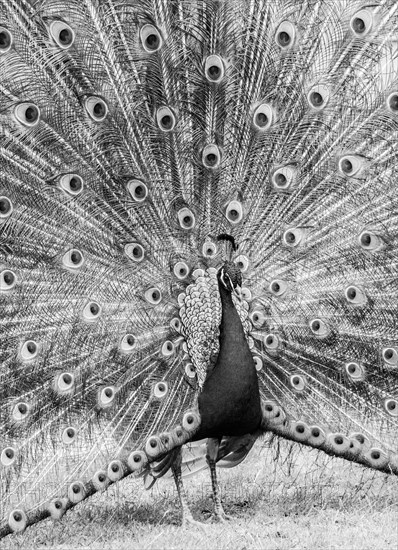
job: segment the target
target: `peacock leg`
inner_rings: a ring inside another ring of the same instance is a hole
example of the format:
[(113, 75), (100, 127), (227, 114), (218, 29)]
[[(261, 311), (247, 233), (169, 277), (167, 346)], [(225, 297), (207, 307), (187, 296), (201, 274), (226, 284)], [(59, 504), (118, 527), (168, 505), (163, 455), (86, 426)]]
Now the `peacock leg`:
[(182, 458), (181, 447), (172, 465), (172, 470), (178, 494), (181, 506), (182, 512), (182, 526), (184, 527), (188, 525), (195, 525), (199, 526), (203, 529), (203, 524), (193, 519), (193, 517), (188, 505), (185, 491), (182, 480), (181, 469)]
[(209, 438), (207, 442), (207, 450), (206, 459), (210, 469), (212, 486), (214, 505), (214, 512), (209, 519), (209, 521), (215, 520), (219, 522), (223, 522), (232, 518), (225, 513), (222, 506), (220, 493), (217, 481), (216, 468), (216, 461), (218, 453), (220, 443), (220, 439), (216, 438)]

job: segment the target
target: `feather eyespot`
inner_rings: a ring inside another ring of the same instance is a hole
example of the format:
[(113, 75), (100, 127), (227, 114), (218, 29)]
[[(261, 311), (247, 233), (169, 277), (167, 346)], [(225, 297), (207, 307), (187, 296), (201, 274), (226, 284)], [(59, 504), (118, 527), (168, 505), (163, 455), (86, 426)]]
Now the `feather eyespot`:
[(86, 111), (92, 120), (96, 122), (100, 122), (104, 121), (108, 114), (108, 107), (105, 101), (101, 97), (95, 96), (90, 96), (85, 99), (84, 104)]
[(355, 382), (359, 382), (365, 380), (366, 376), (365, 374), (365, 370), (363, 366), (355, 362), (350, 362), (345, 364), (345, 370), (348, 376), (351, 380)]
[(275, 37), (275, 41), (278, 46), (283, 50), (287, 50), (293, 47), (296, 39), (296, 28), (291, 22), (287, 21), (283, 21), (279, 26), (276, 32)]
[(10, 270), (6, 269), (0, 272), (0, 293), (2, 292), (6, 292), (10, 291), (15, 287), (17, 282), (17, 278), (14, 272)]
[(242, 273), (248, 272), (247, 271), (248, 269), (250, 264), (249, 263), (249, 259), (244, 255), (240, 255), (235, 258), (234, 262), (238, 267)]
[(274, 296), (278, 296), (278, 297), (282, 296), (287, 292), (288, 288), (288, 286), (286, 282), (282, 280), (276, 279), (272, 281), (271, 281), (269, 285), (269, 290)]
[(15, 117), (19, 123), (27, 127), (34, 127), (39, 124), (41, 115), (39, 107), (32, 103), (24, 102), (17, 105), (14, 110)]
[(187, 264), (185, 262), (179, 261), (174, 265), (173, 272), (177, 279), (182, 280), (186, 279), (189, 273), (189, 268)]
[(229, 222), (234, 225), (235, 225), (241, 222), (243, 218), (243, 210), (242, 205), (239, 201), (233, 200), (234, 201), (230, 201), (226, 208), (226, 217)]
[(387, 347), (382, 350), (382, 356), (385, 363), (391, 366), (397, 366), (398, 364), (398, 350), (395, 348), (391, 347)]
[(51, 36), (54, 41), (60, 48), (65, 50), (72, 46), (75, 39), (75, 34), (71, 27), (67, 24), (62, 21), (53, 21), (50, 25), (50, 32)]
[(205, 167), (209, 169), (217, 169), (220, 165), (221, 160), (221, 156), (220, 151), (217, 145), (213, 144), (210, 144), (203, 148), (202, 157), (202, 162)]
[(162, 47), (163, 41), (162, 37), (158, 29), (153, 25), (149, 24), (145, 24), (140, 30), (140, 37), (142, 45), (144, 49), (147, 53), (153, 53), (158, 51)]
[(397, 92), (393, 92), (395, 93), (390, 94), (387, 99), (387, 106), (392, 112), (397, 113), (398, 113), (398, 94)]
[(265, 103), (259, 105), (255, 110), (253, 116), (253, 123), (255, 127), (258, 131), (265, 131), (269, 129), (275, 122), (276, 116), (275, 112), (273, 108), (270, 104)]
[(185, 208), (180, 209), (177, 214), (178, 219), (180, 227), (185, 230), (190, 230), (194, 228), (195, 224), (195, 217), (191, 210), (185, 207)]
[(147, 302), (152, 305), (157, 305), (161, 302), (162, 298), (162, 294), (160, 290), (156, 287), (151, 287), (146, 291), (144, 295)]
[(340, 158), (338, 163), (338, 167), (341, 174), (348, 177), (356, 177), (360, 176), (364, 169), (364, 159), (356, 155), (347, 155)]
[(124, 252), (128, 257), (129, 258), (135, 262), (141, 262), (144, 258), (144, 248), (138, 243), (134, 242), (132, 243), (127, 243), (124, 248)]
[(68, 445), (73, 443), (75, 441), (77, 432), (76, 432), (75, 428), (71, 427), (67, 427), (63, 432), (62, 435), (62, 439), (63, 443)]
[(296, 180), (297, 170), (294, 166), (289, 165), (279, 168), (272, 173), (271, 178), (271, 182), (275, 190), (282, 191), (291, 190), (295, 186)]
[(13, 37), (9, 30), (3, 27), (0, 27), (0, 54), (8, 52), (11, 48), (13, 43)]
[(107, 475), (109, 480), (113, 482), (115, 482), (123, 478), (124, 476), (124, 467), (122, 461), (118, 460), (112, 460), (109, 464), (107, 470)]
[(372, 232), (368, 231), (363, 231), (359, 237), (359, 243), (362, 248), (367, 251), (372, 252), (379, 251), (382, 247), (383, 243), (380, 237)]
[(217, 55), (211, 55), (206, 58), (205, 65), (205, 75), (208, 81), (217, 84), (221, 82), (224, 77), (225, 71), (224, 64), (221, 58)]
[(17, 453), (15, 449), (12, 447), (7, 447), (2, 450), (2, 451), (0, 455), (0, 462), (3, 466), (8, 467), (12, 465), (15, 461), (17, 457)]
[(107, 386), (100, 388), (97, 395), (97, 403), (100, 408), (103, 409), (110, 407), (113, 403), (115, 399), (116, 395), (116, 390), (114, 386)]
[(367, 300), (366, 296), (363, 290), (353, 285), (348, 287), (345, 290), (345, 296), (348, 303), (356, 305), (362, 305), (366, 304)]
[(386, 399), (384, 402), (384, 406), (385, 410), (389, 415), (394, 417), (398, 417), (398, 401), (394, 399)]
[(156, 113), (156, 118), (159, 129), (164, 132), (171, 132), (174, 128), (176, 124), (176, 119), (174, 114), (172, 110), (167, 106), (163, 106), (158, 109)]
[(11, 201), (8, 197), (4, 196), (0, 196), (0, 223), (2, 219), (3, 220), (4, 220), (11, 216), (11, 215), (13, 211), (13, 206)]
[(191, 379), (195, 379), (196, 377), (196, 370), (192, 363), (187, 363), (184, 370), (187, 377)]
[(147, 197), (148, 193), (148, 189), (146, 185), (143, 181), (136, 179), (132, 179), (127, 184), (127, 189), (131, 196), (134, 201), (140, 203), (144, 201)]
[(264, 324), (266, 320), (266, 318), (263, 311), (258, 309), (254, 310), (250, 313), (249, 317), (254, 327), (258, 329), (263, 327)]
[(71, 173), (69, 174), (65, 174), (60, 177), (59, 184), (61, 188), (69, 194), (73, 196), (77, 196), (82, 192), (83, 188), (83, 181), (80, 176), (76, 174)]
[(83, 319), (89, 322), (95, 322), (100, 316), (102, 312), (102, 308), (98, 303), (94, 301), (89, 301), (85, 306), (83, 310)]
[(63, 372), (56, 375), (54, 379), (54, 390), (58, 393), (62, 395), (67, 395), (73, 392), (75, 385), (75, 377), (73, 373), (69, 372)]
[(351, 18), (350, 25), (351, 30), (353, 34), (359, 37), (362, 37), (369, 33), (374, 27), (375, 21), (374, 17), (371, 11), (367, 9), (363, 9), (358, 12)]
[(95, 472), (91, 480), (91, 481), (93, 485), (97, 491), (101, 491), (107, 488), (109, 483), (109, 480), (105, 471), (103, 470), (97, 470), (99, 471)]
[(65, 267), (72, 270), (76, 270), (83, 266), (84, 261), (84, 257), (81, 251), (77, 249), (71, 249), (65, 253), (62, 259), (62, 262)]
[(253, 359), (256, 371), (258, 372), (262, 370), (263, 366), (263, 362), (261, 358), (257, 356), (254, 356)]
[(202, 252), (203, 256), (209, 258), (213, 258), (217, 253), (217, 247), (215, 243), (208, 241), (207, 241), (203, 244), (202, 248)]
[(68, 497), (71, 502), (75, 504), (82, 501), (85, 497), (86, 496), (86, 492), (84, 484), (80, 481), (76, 481), (72, 483), (71, 483), (68, 488)]
[(22, 422), (28, 418), (30, 411), (30, 407), (28, 403), (24, 402), (20, 402), (15, 405), (13, 409), (12, 414), (13, 419), (17, 422)]
[(123, 336), (120, 341), (119, 348), (122, 353), (126, 353), (126, 354), (130, 353), (135, 349), (136, 345), (136, 339), (134, 335), (129, 333)]
[(307, 95), (307, 100), (310, 106), (311, 107), (316, 110), (321, 110), (325, 108), (329, 100), (330, 95), (328, 87), (321, 85), (317, 85), (311, 89)]
[(194, 431), (199, 427), (200, 423), (200, 415), (195, 411), (188, 411), (184, 414), (182, 422), (182, 428), (189, 433), (193, 432)]
[(12, 511), (9, 515), (8, 524), (10, 528), (13, 532), (21, 532), (26, 529), (27, 523), (27, 517), (25, 513), (22, 509), (17, 509)]
[(266, 334), (264, 337), (264, 344), (267, 350), (270, 352), (276, 351), (281, 346), (281, 342), (278, 336), (275, 334), (269, 333), (271, 334)]
[(290, 375), (289, 381), (291, 386), (293, 390), (299, 393), (303, 392), (307, 387), (307, 382), (303, 375), (296, 374), (291, 376)]
[(129, 469), (133, 472), (137, 472), (141, 470), (147, 464), (148, 460), (146, 454), (142, 451), (140, 451), (136, 450), (138, 451), (133, 451), (129, 456), (127, 460), (127, 462)]
[(175, 351), (175, 347), (173, 343), (169, 340), (166, 340), (163, 344), (161, 350), (161, 352), (164, 357), (170, 357)]
[(22, 360), (25, 361), (30, 361), (36, 358), (38, 354), (39, 349), (38, 345), (35, 341), (31, 340), (27, 340), (29, 341), (24, 342), (21, 348), (20, 355)]
[(326, 323), (322, 320), (318, 318), (311, 320), (309, 324), (310, 329), (314, 335), (320, 338), (326, 338), (330, 333), (330, 329)]
[(292, 248), (297, 246), (303, 243), (304, 239), (304, 231), (299, 228), (291, 228), (287, 230), (286, 230), (283, 235), (283, 243), (287, 246)]

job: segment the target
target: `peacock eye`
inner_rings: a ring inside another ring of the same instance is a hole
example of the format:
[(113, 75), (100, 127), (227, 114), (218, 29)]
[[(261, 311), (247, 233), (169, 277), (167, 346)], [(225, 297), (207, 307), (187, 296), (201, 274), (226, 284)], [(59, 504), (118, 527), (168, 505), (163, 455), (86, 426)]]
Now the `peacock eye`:
[(10, 466), (15, 462), (17, 454), (15, 449), (12, 447), (7, 447), (2, 450), (0, 457), (0, 464), (6, 467)]
[(108, 107), (106, 103), (102, 98), (95, 96), (90, 96), (84, 100), (84, 105), (86, 110), (90, 118), (96, 122), (101, 122), (107, 117), (108, 113)]
[(54, 379), (53, 386), (54, 390), (59, 394), (70, 394), (73, 390), (75, 386), (75, 377), (73, 373), (69, 372), (62, 372), (64, 373), (57, 374)]
[(390, 94), (387, 99), (387, 107), (396, 114), (398, 111), (398, 94), (397, 92), (393, 92), (395, 93)]
[(192, 363), (187, 363), (184, 370), (187, 377), (191, 379), (195, 379), (196, 377), (196, 370)]
[(211, 55), (206, 58), (205, 65), (205, 75), (208, 81), (219, 84), (223, 78), (225, 73), (224, 64), (221, 58), (217, 55)]
[(192, 229), (195, 225), (195, 217), (192, 211), (185, 207), (178, 211), (177, 215), (181, 228), (188, 230)]
[(155, 26), (150, 24), (145, 24), (140, 30), (140, 37), (142, 45), (144, 49), (147, 53), (153, 53), (157, 51), (162, 47), (163, 41), (161, 35), (159, 31)]
[(296, 37), (296, 29), (294, 25), (288, 21), (283, 21), (279, 26), (276, 33), (275, 37), (275, 41), (278, 46), (283, 50), (287, 50), (291, 48), (294, 44)]
[(22, 422), (27, 419), (28, 416), (30, 412), (30, 408), (27, 402), (19, 402), (14, 406), (12, 414), (13, 419), (17, 422)]
[(394, 417), (398, 417), (398, 401), (394, 399), (386, 399), (384, 402), (384, 407), (387, 413), (392, 416)]
[(156, 398), (161, 399), (165, 397), (168, 392), (168, 386), (167, 382), (165, 382), (161, 381), (161, 382), (156, 383), (153, 388), (153, 394)]
[(281, 342), (278, 336), (275, 334), (269, 333), (271, 334), (266, 334), (264, 337), (264, 344), (267, 350), (270, 351), (274, 351), (281, 347)]
[(385, 363), (391, 366), (397, 366), (398, 364), (398, 350), (392, 347), (388, 347), (383, 349), (382, 353), (383, 359)]
[(329, 90), (326, 86), (322, 85), (317, 85), (309, 91), (307, 96), (307, 100), (310, 106), (314, 109), (318, 110), (322, 110), (327, 104), (329, 100), (330, 94)]
[(134, 179), (129, 181), (127, 185), (127, 189), (131, 196), (134, 201), (140, 203), (144, 201), (147, 197), (148, 193), (148, 189), (146, 185), (145, 185), (143, 181), (136, 179)]
[(166, 340), (163, 344), (161, 350), (161, 352), (164, 357), (169, 357), (174, 354), (175, 350), (175, 348), (174, 344), (170, 340)]
[(307, 382), (305, 378), (301, 375), (296, 374), (289, 377), (290, 384), (293, 390), (299, 393), (303, 392), (306, 388), (307, 386)]
[(12, 34), (5, 28), (4, 27), (0, 27), (0, 54), (8, 52), (12, 46), (13, 40)]
[(160, 129), (164, 132), (169, 132), (173, 130), (175, 126), (176, 122), (175, 116), (172, 110), (166, 106), (163, 106), (158, 109), (156, 113), (156, 117), (157, 123)]
[(15, 118), (23, 125), (27, 127), (33, 127), (39, 124), (41, 114), (39, 107), (32, 103), (25, 102), (17, 105), (14, 110)]
[(205, 167), (211, 169), (215, 169), (219, 167), (221, 160), (221, 156), (220, 151), (217, 145), (213, 144), (209, 144), (203, 149), (202, 156), (202, 162)]
[(51, 36), (54, 41), (60, 48), (64, 49), (68, 49), (73, 43), (75, 38), (75, 34), (71, 27), (62, 21), (53, 21), (50, 25), (50, 32)]
[(288, 246), (291, 247), (295, 247), (299, 245), (303, 240), (304, 235), (303, 231), (299, 228), (291, 228), (284, 232), (283, 237), (283, 243)]
[(116, 396), (115, 386), (107, 386), (102, 388), (101, 388), (98, 393), (97, 400), (98, 398), (98, 406), (101, 408), (106, 408), (110, 406), (113, 402)]
[(260, 131), (264, 131), (269, 129), (273, 124), (276, 118), (276, 114), (272, 106), (266, 103), (263, 103), (256, 108), (253, 115), (253, 123), (256, 129)]

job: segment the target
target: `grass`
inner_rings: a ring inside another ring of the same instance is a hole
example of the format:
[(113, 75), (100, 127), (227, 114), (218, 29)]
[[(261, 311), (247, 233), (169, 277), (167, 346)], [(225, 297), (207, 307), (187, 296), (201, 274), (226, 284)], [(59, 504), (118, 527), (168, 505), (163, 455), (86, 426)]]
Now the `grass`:
[[(202, 527), (180, 528), (180, 512), (177, 495), (172, 480), (160, 480), (150, 492), (143, 489), (141, 481), (128, 478), (71, 510), (57, 523), (47, 520), (26, 530), (23, 534), (10, 536), (0, 541), (0, 547), (8, 550), (17, 548), (33, 550), (38, 548), (107, 550), (164, 549), (208, 549), (327, 550), (337, 549), (348, 550), (385, 550), (398, 548), (398, 479), (305, 449), (301, 449), (282, 442), (278, 459), (275, 460), (276, 446), (269, 447), (267, 442), (259, 441), (251, 452), (248, 459), (235, 469), (218, 471), (225, 511), (234, 518), (225, 524), (206, 524)], [(184, 481), (194, 519), (205, 522), (212, 510), (211, 489), (208, 471), (204, 471)]]

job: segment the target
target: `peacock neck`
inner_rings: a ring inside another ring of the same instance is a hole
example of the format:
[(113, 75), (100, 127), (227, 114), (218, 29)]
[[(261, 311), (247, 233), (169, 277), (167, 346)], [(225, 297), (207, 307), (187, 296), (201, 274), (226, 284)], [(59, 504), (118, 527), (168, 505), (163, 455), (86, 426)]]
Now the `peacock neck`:
[(197, 438), (206, 437), (221, 437), (225, 435), (241, 435), (253, 432), (257, 429), (261, 418), (260, 398), (257, 375), (252, 355), (247, 342), (241, 320), (233, 302), (232, 296), (219, 280), (219, 289), (222, 307), (222, 314), (219, 339), (219, 352), (216, 364), (203, 385), (203, 390), (199, 395), (198, 401), (201, 418), (201, 428)]

